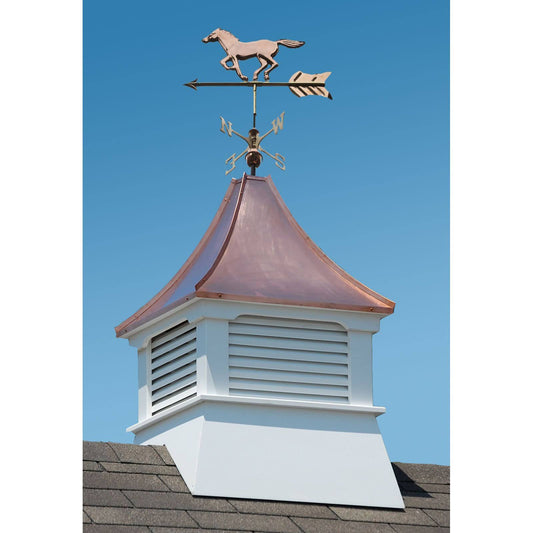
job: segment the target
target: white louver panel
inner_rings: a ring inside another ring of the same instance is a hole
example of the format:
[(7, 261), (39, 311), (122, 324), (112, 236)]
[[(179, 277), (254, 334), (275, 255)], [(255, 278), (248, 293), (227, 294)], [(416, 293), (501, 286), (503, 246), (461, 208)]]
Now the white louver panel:
[(196, 327), (191, 325), (186, 321), (153, 338), (151, 342), (151, 411), (153, 415), (178, 404), (195, 395), (197, 390), (196, 371)]
[(298, 400), (348, 403), (348, 345), (347, 332), (339, 325), (333, 323), (278, 319), (263, 317), (243, 316), (229, 323), (229, 386), (231, 395), (252, 396)]

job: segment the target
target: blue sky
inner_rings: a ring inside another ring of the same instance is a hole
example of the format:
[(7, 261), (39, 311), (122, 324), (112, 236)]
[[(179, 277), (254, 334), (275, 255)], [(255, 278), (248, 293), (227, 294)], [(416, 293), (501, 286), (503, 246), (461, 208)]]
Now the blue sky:
[[(374, 338), (374, 404), (387, 407), (387, 413), (378, 419), (391, 460), (449, 464), (449, 9), (446, 1), (270, 2), (257, 9), (240, 2), (103, 2), (96, 0), (84, 4), (84, 439), (132, 442), (125, 428), (137, 420), (137, 366), (135, 349), (115, 337), (113, 328), (151, 298), (178, 271), (206, 230), (232, 177), (239, 177), (246, 168), (242, 162), (226, 177), (224, 159), (241, 148), (242, 141), (220, 134), (220, 114), (244, 134), (251, 124), (251, 90), (245, 89), (186, 88), (182, 84), (198, 77), (200, 81), (239, 81), (218, 64), (224, 53), (218, 43), (204, 44), (200, 40), (218, 26), (229, 30), (243, 41), (286, 38), (307, 41), (300, 49), (281, 48), (271, 81), (286, 81), (297, 69), (309, 73), (333, 71), (327, 83), (334, 101), (316, 97), (298, 99), (285, 88), (259, 89), (257, 126), (263, 132), (282, 111), (286, 112), (283, 132), (264, 141), (265, 149), (285, 155), (287, 170), (283, 172), (266, 159), (257, 174), (271, 175), (289, 209), (310, 237), (338, 264), (357, 279), (397, 303), (395, 314), (382, 321), (382, 330)], [(240, 65), (247, 74), (258, 68), (252, 59)]]

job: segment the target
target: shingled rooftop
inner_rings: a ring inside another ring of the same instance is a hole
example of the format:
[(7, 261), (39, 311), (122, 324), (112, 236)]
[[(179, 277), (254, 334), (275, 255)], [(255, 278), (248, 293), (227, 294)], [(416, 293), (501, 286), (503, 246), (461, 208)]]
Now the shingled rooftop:
[(85, 533), (151, 533), (224, 532), (240, 533), (263, 532), (296, 533), (435, 533), (449, 531), (450, 496), (449, 467), (436, 465), (392, 463), (406, 506), (406, 510), (394, 510), (319, 504), (311, 504), (192, 496), (165, 447), (97, 442), (84, 442), (84, 505), (83, 516)]

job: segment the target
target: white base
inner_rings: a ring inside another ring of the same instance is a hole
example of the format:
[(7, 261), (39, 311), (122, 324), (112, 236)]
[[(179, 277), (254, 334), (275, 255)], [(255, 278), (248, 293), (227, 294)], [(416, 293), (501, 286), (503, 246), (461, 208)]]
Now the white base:
[(398, 508), (405, 508), (374, 414), (349, 411), (332, 411), (326, 415), (322, 410), (273, 405), (256, 405), (210, 401), (204, 401), (144, 428), (134, 428), (136, 444), (165, 444), (192, 494), (196, 495)]

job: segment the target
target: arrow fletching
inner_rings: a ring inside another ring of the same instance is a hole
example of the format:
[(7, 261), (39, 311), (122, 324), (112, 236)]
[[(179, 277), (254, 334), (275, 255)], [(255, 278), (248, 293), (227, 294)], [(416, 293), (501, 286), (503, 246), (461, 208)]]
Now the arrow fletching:
[[(324, 87), (310, 86), (303, 86), (293, 85), (288, 88), (297, 96), (300, 97), (311, 95), (316, 95), (326, 97), (332, 100), (332, 96)], [(290, 78), (289, 82), (294, 83), (300, 82), (305, 83), (315, 82), (324, 83), (331, 73), (332, 72), (326, 72), (319, 74), (308, 74), (298, 71)]]

